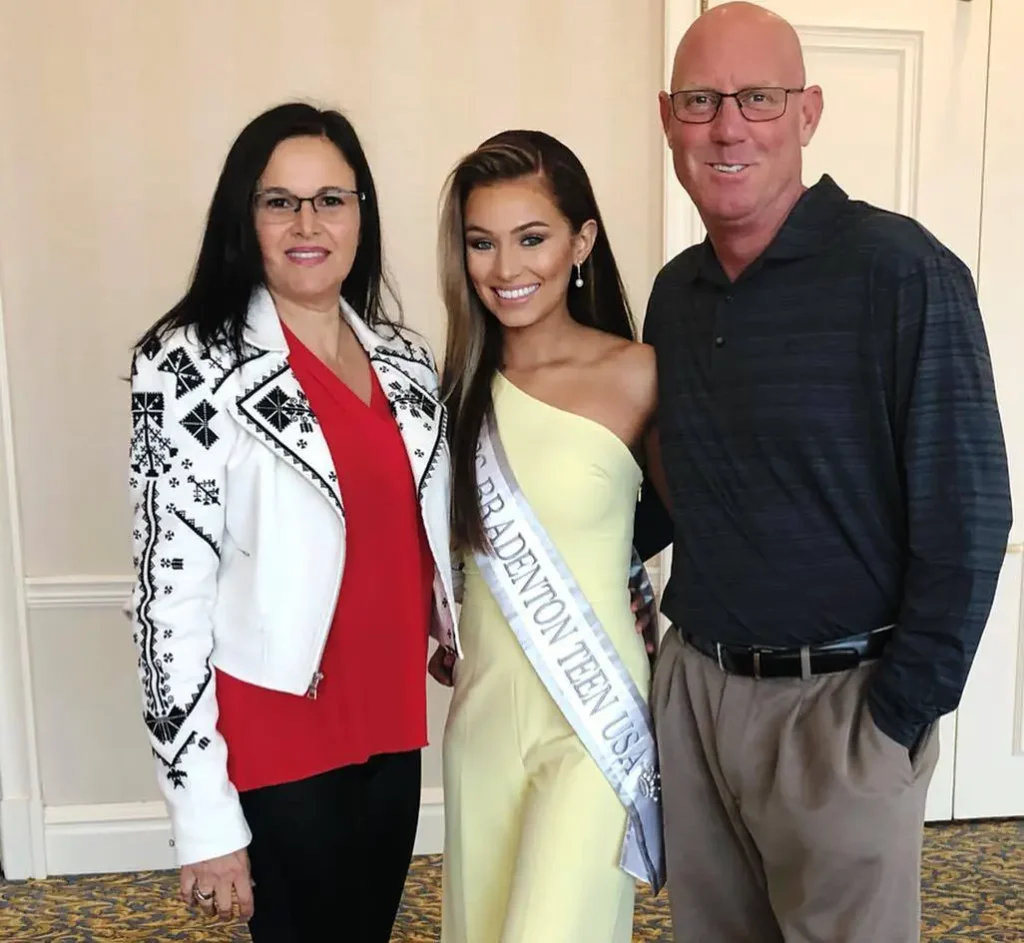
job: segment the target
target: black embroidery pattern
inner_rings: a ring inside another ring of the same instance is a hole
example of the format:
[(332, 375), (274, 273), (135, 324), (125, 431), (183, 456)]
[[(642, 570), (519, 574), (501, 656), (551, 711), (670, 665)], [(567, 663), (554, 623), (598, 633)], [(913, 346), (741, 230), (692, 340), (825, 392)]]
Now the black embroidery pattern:
[(219, 437), (209, 425), (219, 412), (207, 400), (203, 400), (181, 420), (181, 424), (204, 448), (209, 449), (218, 441)]
[(283, 432), (291, 423), (299, 421), (301, 431), (308, 434), (312, 432), (317, 420), (309, 405), (305, 395), (300, 392), (298, 396), (291, 396), (280, 387), (275, 387), (255, 405), (256, 411), (279, 432)]
[(177, 455), (178, 450), (163, 432), (164, 410), (165, 405), (163, 393), (132, 393), (132, 412), (133, 430), (130, 449), (132, 471), (148, 478), (155, 478), (171, 470), (170, 459)]
[(389, 397), (393, 411), (405, 407), (413, 418), (434, 420), (437, 412), (438, 403), (427, 395), (417, 386), (396, 381), (391, 381), (388, 388), (393, 391), (393, 395)]
[(161, 350), (161, 344), (159, 339), (155, 336), (152, 336), (141, 349), (141, 351), (146, 357), (150, 361), (154, 360)]
[[(208, 665), (203, 681), (187, 705), (182, 706), (175, 703), (166, 668), (173, 660), (172, 654), (166, 651), (162, 656), (158, 651), (158, 640), (168, 641), (172, 634), (168, 631), (159, 633), (150, 612), (157, 588), (156, 568), (179, 570), (183, 568), (183, 559), (175, 557), (164, 557), (157, 561), (157, 550), (160, 539), (162, 523), (158, 508), (159, 491), (156, 482), (147, 482), (139, 517), (142, 527), (143, 550), (140, 556), (138, 600), (136, 611), (137, 632), (136, 639), (139, 650), (139, 664), (144, 700), (144, 720), (155, 740), (161, 744), (170, 744), (176, 739), (210, 680), (211, 672)], [(175, 786), (182, 786), (185, 776), (178, 764), (195, 735), (193, 733), (171, 763), (161, 758), (168, 771), (168, 776)]]
[[(274, 433), (284, 431), (292, 422), (299, 421), (301, 430), (312, 432), (317, 420), (303, 395), (292, 397), (278, 385), (270, 386), (283, 374), (290, 370), (286, 363), (251, 387), (236, 399), (238, 415), (247, 423), (278, 453), (294, 465), (308, 478), (325, 492), (340, 514), (344, 517), (344, 510), (339, 497), (330, 479), (326, 478)], [(270, 391), (251, 407), (249, 403), (262, 390), (269, 387)]]
[(176, 347), (170, 351), (158, 367), (159, 371), (169, 373), (175, 376), (176, 382), (175, 395), (178, 399), (202, 385), (203, 378), (183, 347)]
[(417, 485), (417, 497), (422, 500), (424, 491), (436, 468), (439, 457), (444, 447), (447, 423), (447, 411), (440, 403), (441, 419), (430, 455), (425, 465), (421, 478)]
[(193, 499), (198, 505), (207, 506), (220, 505), (220, 489), (214, 479), (197, 480), (194, 476), (190, 475), (187, 480), (193, 487)]
[(175, 509), (173, 514), (177, 518), (197, 536), (201, 539), (211, 548), (218, 558), (220, 557), (220, 550), (215, 540), (202, 529), (195, 521), (191, 519), (178, 509)]
[(425, 367), (434, 372), (434, 364), (428, 348), (414, 344), (400, 334), (396, 332), (394, 339), (402, 342), (403, 347), (399, 348), (382, 345), (377, 348), (376, 355), (409, 362)]
[(234, 371), (236, 366), (226, 349), (206, 348), (200, 352), (200, 359), (205, 365), (212, 381), (211, 394), (215, 395), (218, 389)]
[[(407, 363), (414, 363), (426, 367), (433, 372), (433, 365), (428, 351), (424, 348), (414, 348), (408, 345), (413, 353), (406, 355), (388, 348), (379, 348), (373, 359), (387, 366), (387, 370), (382, 366), (380, 372), (390, 374), (391, 370), (399, 375), (399, 379), (389, 380), (387, 390), (391, 411), (398, 421), (399, 429), (405, 432), (405, 421), (411, 418), (419, 421), (423, 429), (428, 431), (434, 426), (435, 436), (417, 483), (417, 495), (422, 500), (424, 489), (434, 474), (441, 451), (447, 423), (447, 412), (442, 404), (427, 392), (423, 387), (404, 367), (402, 362), (388, 363), (380, 359), (385, 356)], [(415, 458), (423, 458), (422, 449), (412, 451)]]
[(198, 735), (193, 731), (171, 761), (169, 762), (154, 749), (153, 754), (163, 764), (168, 779), (174, 788), (184, 788), (187, 774), (180, 766), (182, 759)]
[[(178, 735), (205, 691), (212, 677), (212, 672), (208, 664), (203, 679), (186, 706), (182, 707), (175, 704), (173, 698), (168, 695), (166, 708), (158, 714), (147, 708), (144, 721), (156, 740), (162, 744), (171, 744)], [(194, 730), (179, 753), (174, 762), (183, 754), (185, 748), (195, 736)], [(169, 652), (163, 659), (163, 663), (173, 663), (173, 657)]]
[[(151, 615), (151, 606), (156, 593), (155, 561), (162, 523), (157, 509), (158, 491), (156, 482), (151, 481), (146, 484), (139, 516), (142, 532), (143, 545), (138, 572), (136, 619), (140, 634), (139, 643), (139, 666), (145, 703), (146, 723), (150, 725), (150, 718), (164, 715), (168, 713), (172, 700), (168, 679), (156, 652), (157, 630)], [(154, 736), (160, 737), (154, 729)]]
[(278, 387), (272, 390), (256, 404), (255, 409), (265, 419), (279, 432), (283, 431), (293, 420), (289, 411), (289, 406), (292, 400), (285, 392)]
[(227, 379), (238, 369), (266, 355), (269, 351), (253, 349), (246, 352), (242, 359), (238, 361), (226, 363), (211, 352), (205, 353), (202, 357), (221, 371), (221, 375), (215, 379), (211, 387), (211, 395), (215, 395)]

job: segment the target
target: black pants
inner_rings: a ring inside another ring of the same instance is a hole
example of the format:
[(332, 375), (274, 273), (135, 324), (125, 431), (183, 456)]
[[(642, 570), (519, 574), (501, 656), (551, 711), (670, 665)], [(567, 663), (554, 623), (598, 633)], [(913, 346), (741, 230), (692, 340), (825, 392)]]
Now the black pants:
[(255, 911), (249, 927), (254, 943), (306, 943), (323, 940), (350, 941), (354, 943), (388, 943), (410, 864), (419, 812), (421, 772), (421, 751), (372, 757), (366, 764), (345, 767), (300, 781), (241, 793), (241, 805), (253, 835), (249, 850), (254, 886)]

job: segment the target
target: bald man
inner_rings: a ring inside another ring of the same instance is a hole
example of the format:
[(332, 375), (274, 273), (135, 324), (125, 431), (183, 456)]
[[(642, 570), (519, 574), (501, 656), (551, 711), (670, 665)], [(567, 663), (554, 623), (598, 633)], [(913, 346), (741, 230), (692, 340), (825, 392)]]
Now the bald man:
[(673, 623), (659, 655), (652, 694), (661, 762), (669, 887), (677, 941), (697, 943), (906, 943), (919, 940), (919, 863), (926, 792), (938, 755), (936, 720), (956, 707), (992, 601), (1011, 521), (1007, 463), (987, 344), (970, 273), (960, 260), (914, 221), (850, 199), (828, 175), (807, 189), (802, 182), (802, 154), (822, 116), (822, 90), (806, 83), (799, 39), (787, 22), (750, 3), (717, 6), (695, 22), (678, 47), (670, 91), (660, 95), (661, 117), (677, 175), (701, 214), (709, 236), (665, 265), (653, 288), (643, 332), (658, 354), (661, 445), (675, 532), (672, 574), (661, 607)]

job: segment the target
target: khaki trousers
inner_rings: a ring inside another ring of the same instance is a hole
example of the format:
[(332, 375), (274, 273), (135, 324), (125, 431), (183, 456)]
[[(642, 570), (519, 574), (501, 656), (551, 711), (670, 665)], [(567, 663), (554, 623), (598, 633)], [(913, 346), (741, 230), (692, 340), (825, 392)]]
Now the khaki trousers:
[(676, 943), (916, 943), (920, 938), (920, 861), (926, 791), (938, 757), (938, 735), (933, 725), (914, 755), (882, 733), (872, 721), (864, 696), (876, 664), (869, 663), (848, 672), (797, 679), (756, 679), (726, 674), (709, 658), (684, 643), (673, 628), (665, 637), (654, 676), (652, 696), (662, 778), (669, 892)]

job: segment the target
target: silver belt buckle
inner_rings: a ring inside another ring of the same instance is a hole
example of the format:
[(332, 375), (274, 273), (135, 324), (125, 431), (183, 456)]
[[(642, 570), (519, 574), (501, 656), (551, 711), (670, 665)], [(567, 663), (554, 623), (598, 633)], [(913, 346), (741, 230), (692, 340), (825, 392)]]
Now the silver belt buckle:
[(755, 679), (761, 679), (761, 651), (755, 648), (753, 652), (753, 675)]
[(722, 657), (722, 647), (721, 643), (717, 642), (715, 644), (718, 666), (724, 672), (725, 670)]

